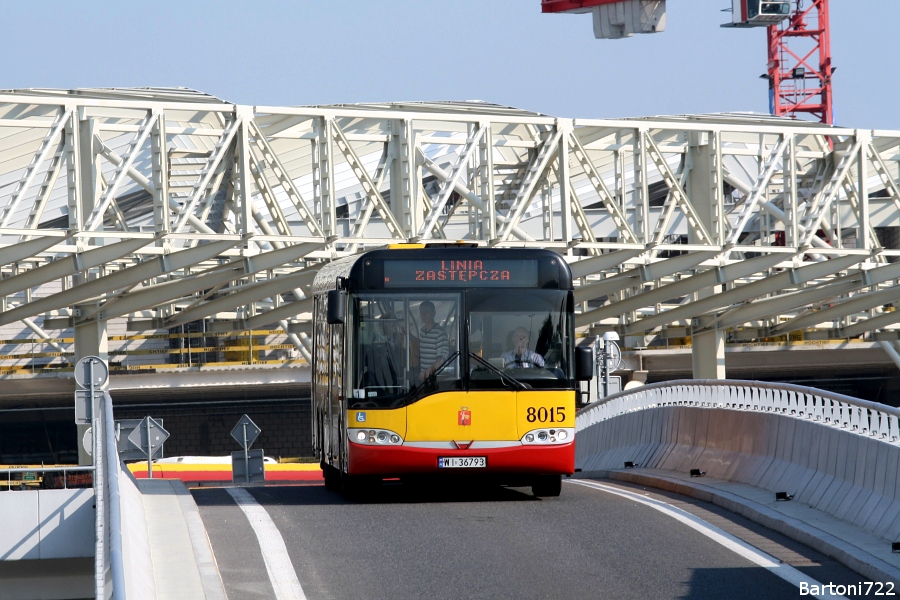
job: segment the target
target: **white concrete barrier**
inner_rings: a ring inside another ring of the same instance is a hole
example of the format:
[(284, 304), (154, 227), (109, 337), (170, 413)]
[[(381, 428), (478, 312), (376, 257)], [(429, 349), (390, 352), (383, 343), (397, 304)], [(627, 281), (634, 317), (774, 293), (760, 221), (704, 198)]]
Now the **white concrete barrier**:
[(584, 471), (621, 469), (628, 460), (641, 467), (687, 472), (697, 468), (718, 479), (743, 483), (771, 491), (792, 494), (795, 501), (802, 502), (890, 541), (900, 540), (900, 485), (897, 480), (900, 463), (900, 436), (897, 409), (818, 390), (796, 386), (724, 380), (673, 382), (626, 391), (582, 409), (577, 418), (576, 467)]
[(95, 571), (97, 575), (97, 596), (107, 598), (145, 599), (150, 600), (156, 598), (157, 587), (155, 582), (149, 532), (143, 498), (133, 475), (123, 464), (119, 458), (114, 434), (115, 428), (111, 397), (104, 390), (102, 405), (103, 416), (101, 434), (103, 453), (97, 463), (97, 477), (102, 479), (102, 502), (97, 503), (103, 517), (96, 530), (97, 547), (103, 550), (95, 553)]
[(3, 533), (0, 537), (0, 561), (94, 557), (94, 512), (92, 504), (94, 494), (92, 489), (49, 489), (51, 490), (0, 491), (0, 511)]
[(121, 468), (120, 462), (119, 475), (119, 489), (122, 525), (123, 561), (127, 599), (144, 599), (151, 600), (157, 597), (146, 514), (141, 492), (137, 489), (137, 483), (130, 471), (126, 468)]

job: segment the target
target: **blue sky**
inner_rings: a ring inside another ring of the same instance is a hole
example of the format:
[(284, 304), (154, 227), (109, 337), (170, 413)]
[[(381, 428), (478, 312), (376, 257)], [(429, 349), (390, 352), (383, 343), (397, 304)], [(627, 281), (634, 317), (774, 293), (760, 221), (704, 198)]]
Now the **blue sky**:
[[(478, 99), (565, 117), (599, 118), (732, 111), (767, 112), (766, 55), (765, 29), (736, 30), (718, 27), (731, 16), (721, 11), (730, 0), (669, 0), (667, 32), (621, 40), (595, 40), (589, 15), (542, 15), (539, 0), (340, 0), (173, 1), (127, 2), (116, 0), (44, 1), (6, 2), (0, 48), (5, 58), (0, 87), (187, 86), (242, 104), (289, 105), (414, 100)], [(836, 123), (844, 126), (900, 130), (900, 79), (893, 72), (900, 57), (896, 36), (900, 7), (898, 0), (831, 0)]]

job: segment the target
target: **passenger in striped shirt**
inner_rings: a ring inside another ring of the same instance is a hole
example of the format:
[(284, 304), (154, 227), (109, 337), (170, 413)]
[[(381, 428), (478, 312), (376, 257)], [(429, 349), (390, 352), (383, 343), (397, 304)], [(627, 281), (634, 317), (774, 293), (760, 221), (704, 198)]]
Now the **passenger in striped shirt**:
[(430, 301), (425, 301), (420, 304), (419, 309), (422, 324), (419, 337), (420, 366), (419, 381), (423, 381), (432, 374), (449, 357), (449, 339), (444, 329), (435, 323), (436, 310), (434, 304)]

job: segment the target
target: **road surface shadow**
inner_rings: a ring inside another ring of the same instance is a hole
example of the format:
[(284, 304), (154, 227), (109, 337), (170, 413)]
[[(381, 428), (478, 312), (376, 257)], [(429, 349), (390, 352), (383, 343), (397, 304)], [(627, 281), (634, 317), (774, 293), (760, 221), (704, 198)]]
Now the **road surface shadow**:
[[(530, 502), (553, 501), (555, 498), (536, 498), (530, 492), (530, 488), (514, 488), (488, 484), (459, 481), (434, 483), (430, 482), (403, 483), (388, 481), (349, 500), (337, 491), (329, 491), (321, 484), (266, 486), (262, 485), (245, 487), (260, 504), (297, 506), (308, 505), (387, 504), (506, 502)], [(234, 504), (234, 499), (222, 488), (191, 488), (192, 495), (199, 506), (210, 506)]]

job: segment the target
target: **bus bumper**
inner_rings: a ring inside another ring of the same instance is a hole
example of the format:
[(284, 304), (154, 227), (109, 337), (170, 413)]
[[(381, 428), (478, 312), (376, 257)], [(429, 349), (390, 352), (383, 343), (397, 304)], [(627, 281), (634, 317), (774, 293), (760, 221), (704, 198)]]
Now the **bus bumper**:
[[(508, 474), (574, 474), (575, 446), (574, 441), (566, 444), (547, 446), (521, 446), (479, 449), (477, 445), (467, 450), (423, 448), (397, 446), (393, 447), (373, 446), (349, 443), (349, 475), (374, 475), (388, 477), (417, 474), (433, 474), (444, 473), (471, 474), (483, 473), (491, 475)], [(438, 468), (439, 459), (447, 457), (485, 457), (487, 466), (483, 468)]]

